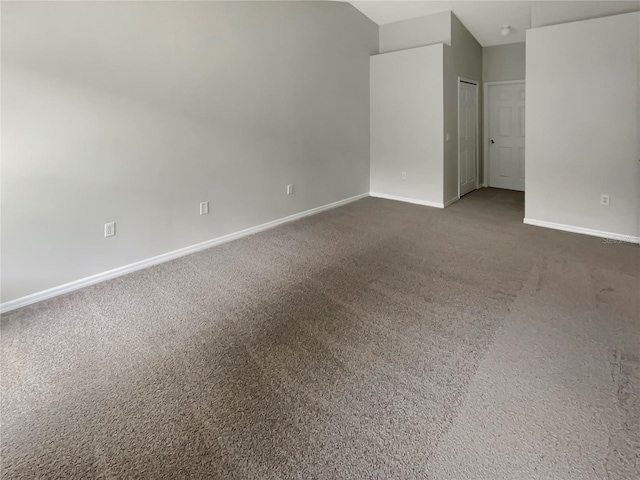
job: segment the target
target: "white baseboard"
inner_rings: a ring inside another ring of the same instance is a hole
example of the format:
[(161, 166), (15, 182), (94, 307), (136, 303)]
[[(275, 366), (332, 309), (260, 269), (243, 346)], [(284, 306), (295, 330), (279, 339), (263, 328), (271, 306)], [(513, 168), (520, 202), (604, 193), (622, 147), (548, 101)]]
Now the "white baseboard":
[(444, 208), (445, 205), (442, 203), (433, 202), (422, 200), (405, 197), (398, 196), (385, 194), (382, 193), (370, 192), (369, 196), (373, 197), (404, 202), (426, 206), (438, 208)]
[(635, 243), (640, 243), (640, 237), (633, 236), (585, 228), (538, 220), (526, 218), (522, 222), (526, 224), (558, 230), (587, 235), (626, 242)]
[(92, 285), (117, 277), (159, 264), (224, 243), (244, 237), (275, 227), (279, 225), (306, 217), (356, 201), (369, 196), (369, 192), (308, 210), (229, 234), (153, 257), (114, 269), (87, 277), (0, 304), (0, 313), (4, 313), (35, 303), (74, 291)]
[(445, 208), (450, 205), (454, 203), (460, 199), (460, 196), (456, 196), (445, 202), (444, 201), (444, 206)]

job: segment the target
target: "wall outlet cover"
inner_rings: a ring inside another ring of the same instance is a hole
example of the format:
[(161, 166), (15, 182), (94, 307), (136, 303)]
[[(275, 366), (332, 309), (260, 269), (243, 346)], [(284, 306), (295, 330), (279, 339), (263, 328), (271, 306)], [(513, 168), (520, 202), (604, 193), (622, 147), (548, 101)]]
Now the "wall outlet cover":
[(115, 222), (109, 222), (104, 225), (104, 236), (107, 237), (114, 236), (115, 234)]

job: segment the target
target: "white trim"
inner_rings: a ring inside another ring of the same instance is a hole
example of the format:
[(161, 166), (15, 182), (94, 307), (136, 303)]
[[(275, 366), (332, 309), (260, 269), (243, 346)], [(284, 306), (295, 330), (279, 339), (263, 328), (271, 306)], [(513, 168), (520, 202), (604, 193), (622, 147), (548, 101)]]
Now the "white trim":
[(525, 83), (525, 79), (521, 79), (517, 80), (497, 81), (484, 82), (484, 85), (499, 85), (510, 84)]
[[(476, 116), (480, 117), (480, 82), (476, 80), (468, 79), (467, 78), (458, 76), (457, 89), (457, 117), (458, 121), (457, 132), (457, 148), (458, 170), (458, 200), (460, 197), (460, 123), (460, 83), (464, 82), (472, 84), (476, 86)], [(477, 117), (476, 119), (476, 189), (479, 189), (479, 148), (480, 144), (479, 131), (479, 122)]]
[(415, 204), (437, 208), (444, 208), (445, 205), (442, 203), (428, 201), (399, 196), (373, 192), (370, 192), (369, 196), (373, 197), (403, 202)]
[(168, 261), (218, 245), (247, 236), (296, 220), (347, 204), (369, 196), (369, 192), (308, 210), (239, 231), (225, 235), (200, 243), (166, 253), (104, 272), (87, 277), (0, 304), (0, 313), (4, 313), (35, 303), (74, 291), (92, 285)]
[(599, 237), (601, 238), (633, 243), (640, 244), (640, 237), (596, 230), (582, 227), (573, 226), (550, 222), (527, 218), (524, 218), (523, 223), (526, 224), (558, 230), (575, 233)]
[(444, 201), (444, 206), (445, 208), (454, 203), (458, 201), (461, 198), (458, 196), (456, 196), (445, 202)]
[(483, 173), (483, 183), (484, 187), (489, 187), (490, 181), (490, 158), (489, 150), (490, 146), (489, 127), (489, 116), (490, 110), (489, 87), (498, 85), (526, 83), (524, 79), (520, 80), (499, 81), (489, 82), (484, 82), (483, 101), (484, 108), (483, 117)]

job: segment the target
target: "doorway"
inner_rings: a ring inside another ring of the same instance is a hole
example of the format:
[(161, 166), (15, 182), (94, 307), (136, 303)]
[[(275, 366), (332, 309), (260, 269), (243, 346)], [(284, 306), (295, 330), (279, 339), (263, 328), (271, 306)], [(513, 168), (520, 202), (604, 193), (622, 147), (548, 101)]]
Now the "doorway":
[(525, 191), (525, 81), (491, 82), (485, 84), (485, 157), (484, 182), (485, 186), (521, 191)]
[(466, 79), (459, 77), (458, 86), (458, 161), (459, 183), (459, 195), (460, 197), (478, 188), (478, 93), (479, 87), (477, 81)]

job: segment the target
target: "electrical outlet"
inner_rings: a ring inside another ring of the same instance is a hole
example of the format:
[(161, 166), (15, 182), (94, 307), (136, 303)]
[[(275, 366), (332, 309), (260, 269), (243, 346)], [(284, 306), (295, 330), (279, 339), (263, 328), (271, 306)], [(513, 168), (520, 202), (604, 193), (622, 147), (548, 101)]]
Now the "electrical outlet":
[(609, 195), (601, 195), (601, 204), (607, 206), (609, 206), (610, 200)]
[(404, 172), (401, 172), (401, 176), (402, 180), (406, 180), (407, 176), (406, 172), (402, 171)]
[(111, 223), (106, 223), (104, 226), (104, 236), (107, 237), (114, 236), (115, 234), (115, 222), (109, 222)]
[(287, 187), (286, 191), (287, 195), (292, 195), (294, 192), (294, 185), (292, 184), (288, 184)]
[(209, 202), (201, 202), (200, 205), (200, 215), (204, 215), (209, 213)]

